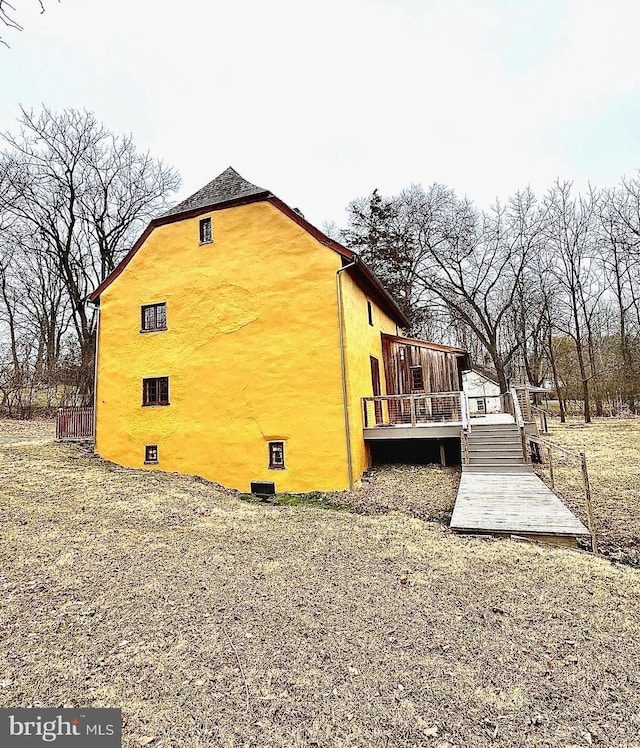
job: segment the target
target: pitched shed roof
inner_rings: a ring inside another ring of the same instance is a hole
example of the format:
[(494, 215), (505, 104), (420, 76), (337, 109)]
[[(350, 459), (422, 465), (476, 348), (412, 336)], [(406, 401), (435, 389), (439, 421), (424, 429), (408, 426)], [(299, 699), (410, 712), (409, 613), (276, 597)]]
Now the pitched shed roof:
[(340, 255), (344, 261), (356, 263), (347, 272), (351, 273), (360, 287), (381, 305), (388, 315), (405, 328), (409, 326), (409, 322), (395, 301), (370, 269), (362, 261), (356, 253), (333, 240), (307, 221), (297, 209), (292, 209), (269, 191), (252, 184), (240, 176), (233, 168), (229, 167), (216, 178), (185, 200), (150, 222), (132, 248), (116, 267), (87, 298), (92, 303), (99, 303), (100, 295), (123, 271), (150, 234), (156, 227), (199, 215), (211, 211), (259, 201), (267, 201), (287, 216), (322, 244)]
[(499, 379), (496, 371), (488, 367), (477, 364), (473, 364), (471, 368), (474, 372), (478, 374), (494, 384), (499, 385)]
[(207, 208), (238, 199), (250, 197), (267, 197), (272, 196), (270, 192), (249, 182), (239, 175), (231, 166), (206, 185), (186, 199), (163, 214), (163, 217), (174, 216), (202, 208)]

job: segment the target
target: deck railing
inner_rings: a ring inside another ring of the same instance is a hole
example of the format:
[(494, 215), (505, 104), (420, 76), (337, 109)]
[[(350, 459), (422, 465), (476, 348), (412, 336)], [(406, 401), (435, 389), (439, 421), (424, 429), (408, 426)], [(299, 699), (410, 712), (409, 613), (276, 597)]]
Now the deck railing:
[(517, 400), (524, 421), (531, 422), (533, 418), (531, 411), (531, 401), (528, 386), (516, 386), (511, 389), (511, 392)]
[(407, 425), (416, 426), (441, 423), (463, 423), (463, 409), (460, 392), (446, 392), (442, 393), (429, 393), (375, 396), (362, 398), (364, 428), (375, 427), (385, 427), (397, 425)]
[(532, 405), (531, 408), (532, 417), (536, 424), (538, 429), (539, 433), (547, 434), (549, 433), (548, 424), (548, 417), (552, 415), (550, 412), (544, 409), (537, 406)]

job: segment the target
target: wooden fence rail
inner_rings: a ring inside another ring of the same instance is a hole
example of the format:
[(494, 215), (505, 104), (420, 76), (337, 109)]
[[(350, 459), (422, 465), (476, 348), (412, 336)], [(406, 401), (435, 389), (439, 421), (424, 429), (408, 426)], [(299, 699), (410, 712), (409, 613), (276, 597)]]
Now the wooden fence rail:
[(581, 476), (581, 480), (584, 493), (585, 511), (589, 530), (591, 537), (592, 551), (597, 554), (598, 550), (596, 531), (596, 523), (593, 510), (586, 454), (584, 452), (576, 453), (552, 441), (541, 439), (532, 435), (527, 435), (527, 441), (532, 445), (537, 445), (537, 455), (541, 463), (547, 462), (549, 468), (551, 488), (556, 492), (556, 472), (554, 467), (553, 452), (558, 452), (572, 463), (579, 463)]
[(91, 407), (63, 407), (58, 409), (56, 421), (56, 440), (92, 440), (94, 435), (94, 409)]

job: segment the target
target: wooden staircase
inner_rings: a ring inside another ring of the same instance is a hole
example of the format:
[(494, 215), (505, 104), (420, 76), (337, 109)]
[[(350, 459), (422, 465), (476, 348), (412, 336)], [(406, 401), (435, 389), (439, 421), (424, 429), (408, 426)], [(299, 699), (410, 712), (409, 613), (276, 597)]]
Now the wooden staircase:
[(468, 460), (462, 467), (463, 472), (478, 473), (532, 473), (533, 469), (531, 464), (524, 461), (520, 431), (515, 423), (474, 424), (468, 434), (467, 450)]

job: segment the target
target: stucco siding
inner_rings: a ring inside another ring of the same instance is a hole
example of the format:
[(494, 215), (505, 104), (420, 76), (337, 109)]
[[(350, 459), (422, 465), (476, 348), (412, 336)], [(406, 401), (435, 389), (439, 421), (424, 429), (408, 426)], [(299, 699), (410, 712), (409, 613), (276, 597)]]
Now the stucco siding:
[[(396, 324), (355, 282), (348, 274), (348, 270), (341, 273), (346, 372), (353, 476), (356, 483), (369, 463), (367, 447), (363, 437), (363, 419), (361, 398), (373, 395), (370, 356), (375, 357), (379, 362), (381, 394), (387, 394), (382, 349), (381, 333), (397, 334), (398, 330)], [(369, 325), (367, 301), (371, 301), (373, 325)]]
[[(331, 490), (347, 486), (335, 274), (341, 259), (266, 201), (211, 212), (214, 244), (198, 245), (198, 221), (202, 216), (156, 227), (121, 275), (102, 293), (96, 407), (97, 422), (96, 449), (101, 456), (130, 467), (143, 467), (145, 444), (158, 444), (159, 469), (199, 475), (246, 492), (251, 481), (275, 481), (277, 491)], [(142, 378), (169, 376), (170, 405), (142, 407)], [(167, 302), (167, 331), (140, 333), (140, 305)], [(267, 441), (284, 440), (286, 470), (269, 470)]]

